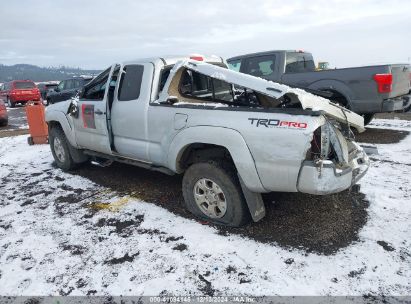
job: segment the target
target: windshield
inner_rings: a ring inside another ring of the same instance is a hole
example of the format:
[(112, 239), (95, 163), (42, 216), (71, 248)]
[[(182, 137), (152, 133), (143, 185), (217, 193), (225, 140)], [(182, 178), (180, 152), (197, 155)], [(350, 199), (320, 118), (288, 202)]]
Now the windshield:
[(14, 88), (17, 89), (30, 89), (35, 88), (35, 84), (32, 82), (15, 82), (14, 84)]

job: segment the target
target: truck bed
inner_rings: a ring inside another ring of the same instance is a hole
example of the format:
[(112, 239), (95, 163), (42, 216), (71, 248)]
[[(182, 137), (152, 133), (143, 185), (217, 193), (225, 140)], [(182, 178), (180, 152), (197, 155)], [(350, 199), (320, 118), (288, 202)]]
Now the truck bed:
[(361, 97), (361, 91), (368, 91), (367, 96), (369, 99), (369, 92), (373, 92), (377, 97), (377, 85), (373, 78), (374, 74), (387, 74), (391, 73), (393, 76), (393, 84), (391, 93), (383, 94), (384, 99), (389, 98), (393, 98), (408, 94), (410, 87), (409, 70), (407, 64), (393, 64), (391, 65), (380, 65), (356, 67), (314, 71), (315, 72), (292, 73), (283, 74), (282, 79), (282, 83), (295, 85), (303, 87), (308, 87), (319, 81), (326, 80), (333, 80), (343, 82), (351, 87), (358, 93), (358, 97)]

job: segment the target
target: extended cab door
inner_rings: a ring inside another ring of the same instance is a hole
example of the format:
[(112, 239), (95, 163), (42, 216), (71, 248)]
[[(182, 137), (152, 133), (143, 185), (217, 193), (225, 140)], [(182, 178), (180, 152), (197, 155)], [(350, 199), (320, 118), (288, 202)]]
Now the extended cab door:
[(146, 62), (144, 63), (136, 63), (124, 65), (120, 73), (120, 79), (113, 97), (113, 103), (111, 109), (111, 124), (115, 150), (118, 154), (135, 159), (140, 161), (149, 162), (148, 153), (147, 116), (147, 112), (150, 100), (153, 79), (154, 65)]
[(83, 148), (107, 154), (112, 154), (110, 143), (107, 121), (107, 100), (109, 81), (110, 76), (115, 66), (114, 64), (112, 67), (107, 69), (85, 86), (78, 101), (78, 108), (79, 116), (73, 119), (77, 144)]

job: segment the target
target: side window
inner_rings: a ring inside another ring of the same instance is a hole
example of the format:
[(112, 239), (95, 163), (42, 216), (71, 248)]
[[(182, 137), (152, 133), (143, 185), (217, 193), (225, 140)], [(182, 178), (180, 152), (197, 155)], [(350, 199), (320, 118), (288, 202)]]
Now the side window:
[(246, 73), (257, 77), (267, 77), (271, 76), (274, 72), (275, 66), (275, 55), (265, 55), (247, 59)]
[(73, 88), (76, 89), (78, 89), (82, 87), (83, 85), (83, 80), (81, 79), (77, 79), (73, 80), (74, 84)]
[(81, 98), (89, 100), (103, 100), (108, 79), (111, 67), (102, 72), (98, 76), (85, 86), (82, 94)]
[(171, 67), (164, 69), (161, 74), (159, 85), (159, 94), (162, 91), (169, 76), (170, 75)]
[(64, 90), (64, 85), (65, 81), (61, 81), (58, 86), (59, 91)]
[(67, 90), (74, 89), (74, 80), (69, 80), (65, 81), (64, 89)]
[(118, 93), (118, 101), (126, 101), (138, 99), (140, 95), (141, 84), (144, 70), (144, 66), (140, 65), (128, 65), (123, 68), (122, 76), (121, 75)]
[(241, 59), (237, 59), (239, 60), (234, 60), (226, 62), (228, 63), (228, 65), (229, 69), (239, 72), (241, 67)]
[(286, 62), (285, 73), (291, 73), (310, 72), (315, 71), (315, 64), (311, 55), (310, 54), (300, 53), (294, 53), (288, 52), (286, 55)]

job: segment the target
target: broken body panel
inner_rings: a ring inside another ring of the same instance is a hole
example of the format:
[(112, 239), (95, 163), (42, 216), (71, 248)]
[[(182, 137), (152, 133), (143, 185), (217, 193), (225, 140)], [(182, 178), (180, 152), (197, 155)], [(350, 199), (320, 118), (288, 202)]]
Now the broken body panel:
[[(321, 97), (315, 96), (300, 89), (294, 89), (290, 87), (202, 62), (188, 60), (176, 64), (173, 69), (157, 102), (167, 100), (171, 97), (179, 100), (173, 107), (179, 106), (179, 112), (185, 107), (194, 107), (187, 112), (187, 127), (192, 128), (201, 125), (229, 128), (238, 131), (244, 139), (253, 157), (263, 189), (252, 189), (259, 192), (280, 191), (297, 191), (319, 195), (339, 192), (348, 188), (361, 178), (366, 172), (369, 166), (369, 159), (361, 147), (352, 141), (350, 127), (355, 127), (360, 133), (365, 130), (362, 117)], [(175, 87), (181, 80), (184, 68), (233, 85), (246, 88), (272, 98), (272, 106), (266, 104), (261, 108), (248, 108), (228, 106), (217, 101), (204, 103), (182, 95)], [(315, 130), (320, 129), (322, 134), (320, 145), (325, 152), (312, 159), (306, 159), (310, 152)], [(198, 116), (196, 110), (212, 106), (216, 112)], [(287, 107), (281, 107), (281, 99), (286, 95), (291, 100)], [(332, 148), (335, 159), (326, 158)]]

